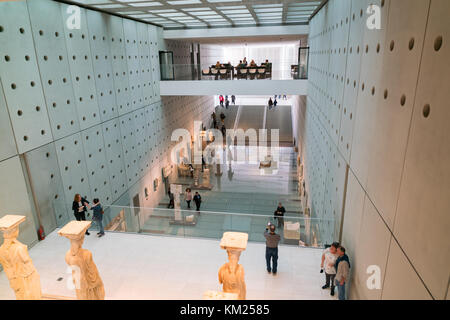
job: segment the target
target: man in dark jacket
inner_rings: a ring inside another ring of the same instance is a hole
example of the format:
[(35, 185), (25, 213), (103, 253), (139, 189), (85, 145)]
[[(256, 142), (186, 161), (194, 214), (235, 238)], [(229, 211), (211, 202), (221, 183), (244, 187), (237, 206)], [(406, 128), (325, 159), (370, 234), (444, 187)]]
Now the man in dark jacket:
[(193, 198), (193, 200), (196, 205), (196, 211), (200, 213), (200, 206), (202, 201), (201, 198), (200, 194), (197, 192), (196, 192)]
[[(265, 229), (264, 235), (266, 239), (266, 260), (268, 274), (269, 273), (273, 272), (273, 276), (277, 274), (278, 249), (278, 244), (281, 238), (278, 234), (275, 233), (275, 225), (269, 224)], [(271, 259), (272, 261), (272, 267), (271, 264)], [(269, 231), (270, 228), (270, 233)]]
[(284, 207), (283, 207), (281, 203), (279, 203), (277, 208), (274, 213), (274, 218), (278, 220), (278, 228), (281, 228), (283, 225), (284, 227), (284, 218), (283, 218), (286, 211)]

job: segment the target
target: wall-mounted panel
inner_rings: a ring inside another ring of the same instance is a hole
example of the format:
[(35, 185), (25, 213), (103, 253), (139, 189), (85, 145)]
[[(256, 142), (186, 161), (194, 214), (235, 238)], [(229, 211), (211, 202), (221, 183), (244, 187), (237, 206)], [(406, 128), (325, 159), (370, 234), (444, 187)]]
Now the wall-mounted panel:
[(0, 161), (13, 156), (17, 154), (17, 150), (15, 142), (14, 134), (12, 128), (6, 103), (1, 82), (0, 80)]
[(82, 197), (86, 197), (88, 200), (92, 200), (88, 176), (87, 167), (84, 154), (82, 137), (80, 133), (78, 133), (71, 136), (59, 140), (55, 142), (55, 147), (56, 149), (60, 172), (64, 189), (62, 190), (65, 195), (66, 203), (70, 217), (73, 218), (72, 204), (75, 194), (79, 193)]
[(432, 299), (422, 282), (408, 261), (406, 257), (394, 239), (392, 239), (388, 259), (386, 270), (386, 274), (384, 278), (384, 284), (382, 292), (382, 300), (428, 300)]
[(109, 176), (106, 156), (103, 137), (103, 133), (101, 125), (99, 125), (83, 131), (82, 134), (82, 140), (88, 176), (92, 199), (97, 198), (104, 203), (111, 203), (112, 199), (111, 192), (111, 186)]
[(127, 187), (127, 180), (123, 157), (121, 141), (122, 141), (119, 122), (119, 119), (114, 119), (102, 124), (103, 134), (105, 145), (106, 157), (108, 164), (108, 170), (110, 177), (112, 198), (114, 202), (118, 197), (126, 191)]
[(16, 2), (0, 2), (0, 74), (4, 94), (16, 140), (19, 153), (23, 153), (52, 141), (52, 134), (37, 64), (27, 6), (26, 1)]
[[(72, 29), (64, 28), (64, 34), (66, 42), (69, 63), (72, 79), (73, 87), (75, 98), (75, 103), (81, 129), (85, 129), (101, 122), (100, 112), (97, 100), (97, 94), (95, 82), (95, 76), (92, 63), (92, 57), (89, 40), (89, 34), (86, 16), (86, 10), (80, 7), (80, 29)], [(67, 9), (68, 5), (60, 4), (63, 17), (67, 15)]]
[(394, 233), (399, 243), (435, 299), (445, 299), (450, 273), (448, 266), (450, 261), (450, 251), (442, 246), (449, 240), (448, 231), (450, 227), (450, 165), (450, 136), (448, 132), (448, 125), (450, 117), (450, 110), (449, 106), (450, 94), (448, 87), (450, 80), (450, 65), (447, 60), (450, 55), (450, 25), (447, 20), (450, 13), (450, 2), (443, 0), (432, 1), (431, 4), (415, 101), (403, 175), (402, 179), (394, 228)]
[(29, 170), (29, 179), (34, 191), (35, 199), (40, 211), (41, 220), (44, 231), (48, 234), (57, 227), (61, 227), (74, 217), (67, 212), (67, 201), (63, 191), (64, 189), (60, 173), (56, 150), (54, 143), (50, 143), (29, 152), (25, 154)]
[(112, 16), (89, 10), (86, 12), (89, 31), (89, 40), (91, 49), (97, 96), (101, 119), (104, 122), (118, 116), (118, 112), (116, 102), (116, 98), (113, 78), (114, 76), (112, 65), (112, 58), (111, 54), (109, 32), (108, 27), (108, 23)]
[[(73, 90), (73, 84), (69, 66), (64, 34), (63, 17), (62, 19), (60, 4), (56, 2), (43, 0), (27, 1), (29, 11), (37, 59), (46, 102), (54, 139), (59, 139), (72, 134), (80, 130), (79, 122)], [(52, 19), (47, 18), (51, 15)]]
[[(393, 226), (405, 155), (410, 126), (419, 69), (430, 1), (418, 0), (398, 0), (390, 2), (389, 19), (386, 36), (386, 40), (383, 57), (380, 86), (376, 88), (376, 105), (374, 117), (374, 131), (373, 142), (370, 154), (370, 160), (368, 176), (367, 192), (391, 229)], [(408, 7), (406, 13), (404, 7)]]
[[(2, 205), (1, 217), (7, 214), (24, 215), (26, 216), (26, 220), (20, 226), (20, 232), (18, 240), (27, 245), (31, 245), (37, 242), (37, 232), (30, 204), (27, 196), (27, 188), (25, 182), (19, 155), (14, 157), (1, 162), (0, 163), (0, 175), (4, 181), (8, 181), (7, 188), (0, 189), (0, 202)], [(0, 244), (3, 244), (3, 236), (0, 239)]]

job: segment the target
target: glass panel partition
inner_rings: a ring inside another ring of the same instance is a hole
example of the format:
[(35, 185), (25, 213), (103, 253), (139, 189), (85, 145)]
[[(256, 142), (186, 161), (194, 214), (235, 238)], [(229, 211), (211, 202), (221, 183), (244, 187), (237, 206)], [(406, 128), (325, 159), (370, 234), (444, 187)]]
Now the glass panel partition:
[(105, 230), (124, 232), (136, 232), (155, 235), (160, 235), (199, 238), (220, 239), (224, 232), (231, 231), (248, 233), (250, 242), (265, 242), (264, 232), (269, 223), (274, 224), (277, 228), (276, 232), (282, 237), (281, 244), (287, 245), (322, 248), (334, 241), (334, 220), (313, 218), (297, 214), (286, 214), (280, 221), (271, 215), (259, 214), (238, 213), (203, 211), (159, 208), (138, 208), (139, 215), (135, 215), (136, 208), (119, 206), (105, 206), (105, 215), (113, 218), (108, 222), (104, 222)]

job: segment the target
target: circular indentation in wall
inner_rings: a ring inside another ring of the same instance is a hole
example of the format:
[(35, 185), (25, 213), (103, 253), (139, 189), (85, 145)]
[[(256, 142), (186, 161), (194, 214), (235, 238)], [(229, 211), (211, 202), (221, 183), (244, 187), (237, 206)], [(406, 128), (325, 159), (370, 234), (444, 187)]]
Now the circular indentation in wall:
[(39, 30), (39, 35), (42, 36), (44, 35), (42, 34), (44, 34), (42, 30)]
[(41, 130), (41, 135), (45, 135), (45, 130)]
[(375, 87), (372, 87), (372, 92), (371, 90), (373, 96), (374, 94), (375, 96)]
[(0, 25), (0, 32), (3, 32), (4, 31), (4, 27)]
[(15, 83), (12, 83), (11, 86), (11, 87), (14, 91), (17, 87)]
[(400, 103), (401, 103), (401, 106), (404, 106), (406, 102), (406, 96), (404, 95), (402, 95)]
[(411, 38), (409, 42), (409, 46), (408, 44), (409, 50), (413, 50), (415, 43), (415, 39), (413, 38)]
[(25, 141), (29, 140), (28, 139), (28, 136), (24, 136), (23, 139)]
[(390, 44), (390, 51), (393, 51), (395, 46), (395, 42), (392, 40)]
[(5, 57), (5, 61), (9, 62), (10, 60), (10, 56), (6, 55)]
[(384, 92), (384, 99), (386, 100), (388, 97), (388, 92), (387, 88)]
[(19, 28), (19, 31), (22, 35), (25, 31), (24, 28)]
[(39, 107), (41, 106), (36, 106), (35, 109), (38, 113), (39, 112), (41, 108)]
[(22, 116), (23, 114), (22, 110), (18, 110), (17, 114), (19, 115), (17, 116)]
[(440, 50), (442, 46), (443, 40), (442, 36), (438, 36), (435, 41), (434, 43), (434, 47), (435, 51), (439, 51)]
[(26, 62), (27, 61), (31, 60), (30, 59), (30, 58), (27, 54), (25, 57)]
[(429, 104), (426, 104), (423, 109), (423, 116), (426, 118), (428, 118), (430, 114), (431, 109)]

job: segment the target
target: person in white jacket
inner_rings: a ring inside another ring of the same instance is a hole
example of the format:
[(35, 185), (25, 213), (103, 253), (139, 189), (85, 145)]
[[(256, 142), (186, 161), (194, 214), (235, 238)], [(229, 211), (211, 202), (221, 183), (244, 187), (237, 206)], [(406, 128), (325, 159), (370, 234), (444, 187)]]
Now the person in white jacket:
[(326, 289), (331, 287), (330, 294), (334, 297), (335, 285), (335, 279), (336, 273), (335, 264), (337, 257), (338, 259), (337, 248), (339, 247), (339, 243), (335, 242), (328, 248), (324, 251), (322, 255), (321, 266), (321, 273), (325, 272), (325, 280), (326, 282), (322, 289)]

